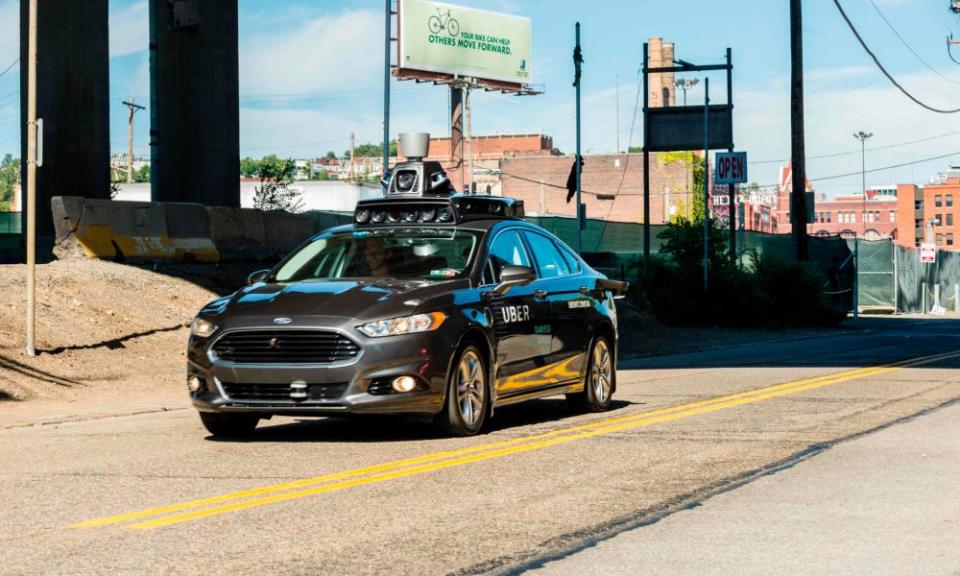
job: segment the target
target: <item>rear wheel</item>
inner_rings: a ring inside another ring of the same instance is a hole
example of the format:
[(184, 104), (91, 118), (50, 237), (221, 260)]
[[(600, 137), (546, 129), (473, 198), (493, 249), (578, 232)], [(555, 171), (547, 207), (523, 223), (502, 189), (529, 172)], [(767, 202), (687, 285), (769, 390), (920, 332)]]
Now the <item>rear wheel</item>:
[(573, 411), (580, 412), (601, 412), (609, 409), (616, 376), (614, 361), (610, 346), (605, 337), (598, 337), (594, 342), (588, 360), (588, 364), (584, 381), (584, 391), (579, 393), (567, 395), (568, 404)]
[(436, 417), (436, 423), (441, 430), (449, 435), (466, 436), (477, 434), (482, 428), (486, 420), (488, 412), (486, 367), (480, 350), (472, 345), (468, 345), (459, 352), (450, 375), (444, 408)]
[(249, 436), (256, 427), (260, 418), (258, 416), (243, 414), (234, 414), (201, 412), (200, 416), (202, 423), (209, 433), (215, 436), (239, 438)]

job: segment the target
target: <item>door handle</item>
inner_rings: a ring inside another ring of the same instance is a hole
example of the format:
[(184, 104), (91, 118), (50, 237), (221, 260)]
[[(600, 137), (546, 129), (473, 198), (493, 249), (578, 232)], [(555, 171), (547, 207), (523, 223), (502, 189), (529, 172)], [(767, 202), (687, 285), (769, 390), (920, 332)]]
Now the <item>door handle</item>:
[(533, 292), (534, 297), (538, 299), (544, 299), (548, 296), (548, 292), (546, 290), (538, 289)]

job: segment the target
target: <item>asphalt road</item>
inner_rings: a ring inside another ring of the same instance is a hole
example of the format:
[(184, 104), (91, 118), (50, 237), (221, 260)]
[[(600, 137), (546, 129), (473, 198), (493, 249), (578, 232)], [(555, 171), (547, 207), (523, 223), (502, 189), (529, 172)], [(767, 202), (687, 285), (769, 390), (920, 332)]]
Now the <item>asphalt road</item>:
[[(436, 438), (427, 426), (393, 420), (274, 420), (262, 426), (250, 442), (223, 442), (207, 438), (192, 410), (0, 430), (0, 572), (11, 574), (135, 574), (516, 573), (577, 557), (577, 553), (644, 526), (661, 528), (696, 504), (705, 506), (820, 458), (836, 458), (845, 444), (938, 415), (960, 400), (960, 321), (900, 319), (875, 320), (862, 329), (832, 336), (721, 349), (709, 352), (625, 361), (620, 370), (616, 408), (607, 414), (570, 417), (561, 400), (545, 400), (499, 411), (491, 432), (472, 439)], [(831, 498), (831, 475), (806, 476), (811, 506), (845, 506)], [(859, 475), (860, 459), (837, 463), (851, 475)], [(916, 436), (917, 449), (930, 444), (930, 434)], [(823, 573), (841, 573), (823, 556)], [(764, 498), (785, 499), (790, 495), (773, 489)], [(756, 514), (757, 522), (774, 522), (771, 517)]]

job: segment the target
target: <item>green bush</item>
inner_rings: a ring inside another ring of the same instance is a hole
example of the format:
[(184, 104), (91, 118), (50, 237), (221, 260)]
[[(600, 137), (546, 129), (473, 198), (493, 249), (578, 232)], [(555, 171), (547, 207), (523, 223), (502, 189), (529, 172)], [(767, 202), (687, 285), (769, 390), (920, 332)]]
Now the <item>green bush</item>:
[(715, 228), (711, 229), (709, 289), (704, 290), (703, 271), (703, 223), (680, 218), (658, 237), (664, 240), (661, 250), (647, 265), (639, 259), (631, 263), (628, 271), (638, 279), (629, 293), (635, 304), (653, 314), (663, 323), (677, 325), (708, 325), (738, 327), (772, 328), (837, 325), (845, 315), (824, 292), (826, 278), (814, 265), (770, 256), (748, 258), (748, 266), (741, 266), (731, 261), (727, 253), (724, 232)]

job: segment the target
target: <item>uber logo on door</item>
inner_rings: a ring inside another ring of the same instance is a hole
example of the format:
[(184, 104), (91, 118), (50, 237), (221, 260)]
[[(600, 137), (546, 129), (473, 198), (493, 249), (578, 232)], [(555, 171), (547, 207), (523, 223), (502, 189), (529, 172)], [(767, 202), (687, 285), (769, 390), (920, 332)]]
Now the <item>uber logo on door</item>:
[(518, 306), (504, 306), (501, 311), (504, 323), (513, 323), (530, 320), (530, 309), (528, 305), (520, 305)]

